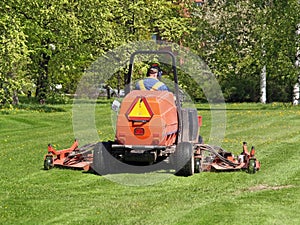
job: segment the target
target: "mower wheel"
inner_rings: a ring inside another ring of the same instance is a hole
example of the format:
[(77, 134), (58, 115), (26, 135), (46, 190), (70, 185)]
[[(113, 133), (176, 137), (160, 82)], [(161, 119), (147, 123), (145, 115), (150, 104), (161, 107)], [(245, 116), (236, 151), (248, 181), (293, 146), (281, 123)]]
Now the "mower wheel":
[(256, 168), (256, 159), (250, 159), (249, 162), (248, 169), (248, 173), (252, 174), (256, 173), (257, 169)]
[(194, 160), (195, 169), (194, 172), (196, 173), (200, 173), (201, 171), (201, 159), (197, 158)]
[(49, 170), (53, 168), (54, 167), (53, 162), (53, 156), (51, 155), (49, 155), (45, 157), (44, 164), (44, 170)]
[(187, 142), (180, 142), (182, 143), (178, 143), (176, 150), (176, 163), (177, 163), (176, 167), (179, 168), (178, 172), (176, 172), (176, 175), (181, 176), (190, 176), (194, 174), (194, 158), (193, 147), (191, 143)]

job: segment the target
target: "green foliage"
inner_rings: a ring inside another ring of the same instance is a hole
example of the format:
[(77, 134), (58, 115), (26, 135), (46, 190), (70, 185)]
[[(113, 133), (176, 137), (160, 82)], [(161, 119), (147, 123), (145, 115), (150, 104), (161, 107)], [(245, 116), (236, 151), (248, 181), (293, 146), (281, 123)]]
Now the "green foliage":
[(9, 105), (13, 103), (17, 103), (16, 97), (22, 86), (27, 82), (26, 75), (27, 74), (26, 67), (30, 61), (28, 56), (29, 52), (27, 45), (27, 37), (25, 33), (25, 28), (20, 19), (12, 12), (8, 10), (4, 2), (0, 2), (0, 10), (1, 14), (0, 21), (0, 84), (0, 105)]
[[(200, 7), (189, 1), (176, 2), (169, 0), (160, 1), (156, 0), (143, 1), (145, 0), (123, 1), (111, 0), (105, 1), (95, 0), (77, 1), (55, 0), (50, 2), (46, 0), (37, 1), (33, 0), (5, 0), (0, 3), (0, 41), (1, 47), (0, 56), (0, 94), (1, 104), (12, 104), (18, 95), (23, 92), (32, 91), (38, 100), (51, 98), (53, 89), (58, 84), (62, 84), (62, 92), (73, 94), (82, 75), (97, 58), (121, 45), (129, 42), (149, 40), (155, 35), (158, 39), (170, 42), (174, 42), (197, 52), (209, 66), (217, 77), (228, 101), (258, 101), (260, 94), (259, 86), (261, 69), (265, 64), (267, 69), (268, 101), (289, 101), (291, 97), (291, 88), (296, 81), (299, 71), (294, 65), (297, 43), (299, 44), (300, 35), (295, 35), (295, 29), (300, 20), (300, 7), (297, 0), (285, 2), (258, 0), (254, 1), (220, 0), (208, 1)], [(194, 85), (187, 90), (196, 93), (192, 97), (196, 99), (202, 98), (201, 90), (185, 76), (182, 81), (184, 86)], [(122, 81), (126, 69), (122, 67), (117, 77), (109, 80), (111, 87), (122, 88)], [(281, 94), (273, 95), (279, 90)], [(244, 93), (239, 90), (247, 89)], [(287, 90), (289, 94), (283, 95)]]
[[(263, 15), (265, 19), (266, 27), (262, 30), (263, 34), (265, 53), (265, 61), (268, 72), (268, 79), (269, 101), (287, 101), (292, 99), (292, 93), (293, 87), (296, 82), (299, 75), (299, 68), (295, 67), (295, 57), (297, 49), (297, 42), (299, 44), (300, 36), (295, 34), (295, 30), (300, 21), (300, 17), (299, 13), (300, 9), (300, 4), (296, 1), (292, 1), (281, 3), (277, 1), (273, 1)], [(281, 94), (275, 94), (279, 92)]]
[[(279, 90), (289, 90), (289, 95), (279, 99), (278, 96), (269, 95), (267, 100), (291, 101), (291, 88), (296, 81), (299, 71), (294, 65), (295, 61), (296, 47), (300, 37), (295, 34), (296, 27), (300, 20), (299, 14), (300, 6), (297, 1), (291, 1), (282, 4), (277, 1), (232, 1), (216, 0), (202, 6), (194, 9), (193, 25), (197, 28), (189, 41), (191, 48), (196, 49), (216, 75), (229, 101), (258, 101), (260, 94), (259, 84), (261, 69), (265, 64), (267, 68), (267, 73), (268, 93), (272, 93)], [(249, 83), (247, 89), (250, 96), (243, 93), (246, 83)], [(284, 88), (279, 88), (278, 85), (270, 85), (284, 83)]]
[[(180, 22), (178, 7), (171, 1), (143, 1), (139, 0), (133, 1), (121, 1), (111, 0), (107, 1), (91, 0), (79, 2), (60, 0), (49, 1), (19, 0), (15, 1), (7, 0), (1, 4), (1, 11), (4, 16), (1, 20), (4, 27), (3, 33), (11, 33), (12, 38), (6, 37), (6, 52), (10, 51), (9, 46), (15, 47), (24, 58), (11, 57), (20, 61), (16, 63), (4, 57), (0, 57), (9, 67), (18, 64), (18, 71), (27, 74), (27, 78), (35, 87), (34, 93), (38, 99), (45, 99), (51, 97), (51, 87), (62, 83), (62, 90), (66, 93), (74, 93), (78, 82), (86, 68), (96, 59), (104, 53), (130, 41), (141, 40), (149, 40), (154, 33), (161, 34), (164, 39), (172, 41), (180, 39), (186, 30), (185, 25)], [(121, 85), (112, 80), (111, 86)], [(23, 67), (21, 62), (29, 63), (28, 67)], [(10, 91), (7, 95), (12, 95)], [(20, 78), (20, 72), (17, 77)]]

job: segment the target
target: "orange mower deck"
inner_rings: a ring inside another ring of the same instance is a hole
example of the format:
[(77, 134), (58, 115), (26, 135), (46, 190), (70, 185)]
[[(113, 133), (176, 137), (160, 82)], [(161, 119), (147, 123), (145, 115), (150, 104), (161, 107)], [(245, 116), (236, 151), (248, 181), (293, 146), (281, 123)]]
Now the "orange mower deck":
[[(216, 146), (212, 146), (205, 144), (196, 144), (194, 150), (195, 168), (195, 172), (207, 172), (230, 171), (237, 171), (242, 170), (246, 171), (250, 173), (255, 173), (260, 170), (260, 162), (256, 159), (254, 147), (253, 146), (249, 154), (247, 147), (247, 143), (243, 142), (243, 150), (241, 154), (236, 157), (230, 152), (226, 151), (220, 147)], [(48, 170), (54, 167), (61, 167), (85, 170), (86, 171), (92, 170), (93, 164), (93, 149), (96, 144), (91, 144), (78, 148), (78, 142), (76, 139), (73, 144), (70, 148), (61, 150), (55, 150), (49, 143), (48, 148), (48, 154), (45, 155), (44, 160), (44, 169)]]
[(78, 148), (78, 142), (79, 141), (75, 140), (71, 147), (66, 149), (60, 150), (55, 150), (51, 144), (48, 145), (48, 154), (45, 155), (44, 160), (44, 169), (48, 170), (54, 167), (65, 167), (77, 169), (81, 169), (87, 171), (91, 169), (91, 165), (93, 161), (93, 151), (92, 151), (95, 144), (92, 144), (86, 145), (80, 148)]

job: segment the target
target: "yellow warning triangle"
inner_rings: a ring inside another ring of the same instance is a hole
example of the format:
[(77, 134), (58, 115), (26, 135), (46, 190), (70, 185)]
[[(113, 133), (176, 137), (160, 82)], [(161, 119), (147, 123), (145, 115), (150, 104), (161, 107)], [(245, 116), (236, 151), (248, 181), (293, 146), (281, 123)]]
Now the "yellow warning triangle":
[(129, 116), (138, 116), (147, 117), (151, 117), (150, 113), (149, 113), (147, 108), (143, 100), (141, 99), (138, 101), (137, 101), (129, 114)]
[(145, 98), (137, 98), (134, 106), (133, 106), (128, 114), (128, 119), (133, 120), (145, 119), (149, 119), (151, 118), (153, 114), (148, 104), (148, 103)]

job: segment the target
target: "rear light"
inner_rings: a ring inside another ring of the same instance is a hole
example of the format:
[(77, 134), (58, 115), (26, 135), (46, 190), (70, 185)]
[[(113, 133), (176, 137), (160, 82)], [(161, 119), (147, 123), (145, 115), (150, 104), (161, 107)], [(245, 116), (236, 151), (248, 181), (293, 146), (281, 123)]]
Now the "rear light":
[(137, 127), (139, 128), (135, 128), (134, 131), (134, 135), (140, 136), (144, 135), (145, 131), (144, 132), (144, 128), (143, 128)]

